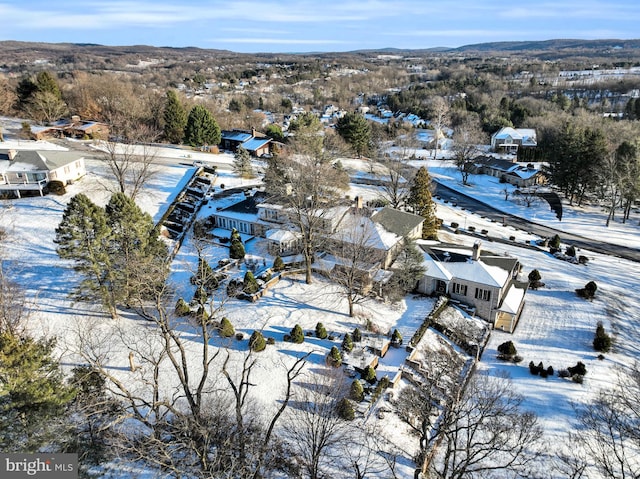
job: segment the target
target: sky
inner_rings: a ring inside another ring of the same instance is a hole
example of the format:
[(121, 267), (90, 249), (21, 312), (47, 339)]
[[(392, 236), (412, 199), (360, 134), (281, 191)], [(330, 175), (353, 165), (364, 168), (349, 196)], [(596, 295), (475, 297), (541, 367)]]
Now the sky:
[(640, 37), (637, 27), (640, 22), (640, 2), (636, 0), (520, 0), (515, 2), (499, 0), (327, 0), (198, 0), (166, 1), (91, 0), (87, 1), (0, 0), (0, 40), (49, 42), (92, 43), (107, 45), (143, 45), (181, 47), (192, 46), (251, 53), (264, 52), (324, 52), (350, 51), (359, 49), (457, 47), (470, 44), (499, 41), (543, 40), (563, 38), (588, 39), (631, 39)]

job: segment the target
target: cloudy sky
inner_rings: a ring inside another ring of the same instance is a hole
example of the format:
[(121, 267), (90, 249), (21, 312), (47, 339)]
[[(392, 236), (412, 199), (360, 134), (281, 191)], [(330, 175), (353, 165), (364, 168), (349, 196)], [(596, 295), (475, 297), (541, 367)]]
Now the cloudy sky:
[(565, 38), (596, 39), (608, 38), (627, 39), (640, 37), (640, 2), (636, 0), (455, 0), (225, 0), (139, 1), (117, 0), (28, 0), (0, 0), (0, 40), (88, 43), (116, 45), (192, 46), (233, 50), (239, 52), (285, 52), (340, 51), (384, 47), (407, 48), (453, 47), (482, 42)]

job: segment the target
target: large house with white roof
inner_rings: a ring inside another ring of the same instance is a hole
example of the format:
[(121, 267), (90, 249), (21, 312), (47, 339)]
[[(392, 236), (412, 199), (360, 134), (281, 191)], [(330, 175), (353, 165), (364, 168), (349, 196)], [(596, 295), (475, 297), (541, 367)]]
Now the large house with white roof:
[(502, 152), (516, 154), (519, 148), (531, 148), (537, 146), (537, 138), (535, 129), (516, 128), (508, 127), (504, 127), (492, 135), (491, 140), (491, 150), (498, 152)]
[(86, 174), (84, 157), (76, 153), (60, 151), (11, 150), (0, 150), (0, 192), (11, 192), (20, 198), (21, 193), (38, 191), (41, 196), (45, 194), (45, 188), (51, 181), (58, 180), (64, 185), (72, 183)]
[(525, 166), (516, 162), (490, 156), (479, 156), (473, 160), (475, 167), (477, 173), (497, 177), (503, 182), (511, 184), (518, 187), (527, 187), (545, 183), (546, 179), (545, 175), (538, 169), (529, 164)]
[(524, 297), (528, 287), (528, 282), (519, 281), (518, 277), (521, 267), (518, 259), (508, 256), (501, 256), (482, 252), (479, 241), (472, 249), (459, 246), (448, 246), (444, 245), (427, 247), (423, 245), (425, 273), (418, 283), (418, 291), (425, 294), (436, 294), (445, 295), (469, 308), (472, 313), (492, 323), (494, 328), (513, 333), (525, 304)]

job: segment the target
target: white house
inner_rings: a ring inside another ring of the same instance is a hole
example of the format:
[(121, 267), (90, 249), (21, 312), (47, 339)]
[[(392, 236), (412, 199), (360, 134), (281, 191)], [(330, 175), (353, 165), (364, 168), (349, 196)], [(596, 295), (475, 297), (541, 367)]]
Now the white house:
[(504, 127), (492, 135), (491, 140), (491, 150), (498, 152), (517, 153), (518, 148), (523, 147), (537, 147), (536, 129), (525, 129), (523, 128), (517, 129), (510, 127)]
[(472, 249), (459, 246), (448, 246), (444, 245), (428, 247), (423, 246), (426, 271), (418, 285), (418, 291), (427, 294), (447, 295), (453, 300), (468, 306), (472, 313), (492, 323), (495, 328), (510, 332), (514, 331), (525, 303), (524, 298), (529, 283), (517, 281), (521, 266), (517, 258), (496, 255), (482, 252), (479, 241)]
[(71, 152), (24, 150), (0, 150), (0, 191), (9, 191), (20, 197), (22, 192), (37, 191), (41, 196), (45, 194), (45, 188), (52, 181), (59, 181), (65, 186), (77, 180), (86, 174), (84, 158), (79, 154)]

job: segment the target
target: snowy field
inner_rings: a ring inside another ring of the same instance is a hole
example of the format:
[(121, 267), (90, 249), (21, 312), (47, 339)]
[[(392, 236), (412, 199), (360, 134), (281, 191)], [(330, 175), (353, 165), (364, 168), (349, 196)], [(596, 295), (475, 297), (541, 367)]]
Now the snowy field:
[[(556, 259), (548, 253), (511, 245), (485, 242), (482, 249), (518, 257), (523, 265), (524, 276), (535, 267), (541, 272), (545, 287), (527, 293), (523, 316), (514, 334), (494, 332), (478, 368), (492, 372), (507, 371), (513, 379), (515, 386), (526, 398), (526, 406), (539, 415), (550, 445), (564, 443), (574, 414), (571, 404), (588, 400), (597, 390), (610, 386), (613, 366), (640, 359), (640, 342), (637, 331), (640, 324), (640, 296), (637, 292), (639, 264), (586, 251), (579, 252), (591, 258), (587, 265), (575, 265)], [(308, 337), (302, 345), (280, 342), (296, 323), (311, 331), (320, 320), (329, 332), (342, 334), (369, 321), (384, 333), (397, 327), (407, 341), (433, 305), (433, 299), (409, 298), (396, 306), (372, 301), (361, 305), (357, 319), (348, 317), (346, 302), (329, 282), (318, 277), (312, 286), (295, 276), (281, 281), (255, 304), (232, 299), (224, 304), (224, 313), (239, 331), (247, 336), (256, 328), (277, 341), (261, 355), (252, 394), (268, 411), (273, 409), (284, 385), (283, 375), (276, 373), (303, 353), (311, 353), (307, 368), (311, 372), (323, 365), (325, 355), (336, 342)], [(79, 324), (109, 328), (108, 319), (85, 305), (71, 303), (66, 295), (77, 279), (69, 264), (58, 259), (53, 240), (65, 206), (73, 195), (83, 192), (100, 205), (107, 201), (104, 166), (96, 160), (87, 160), (88, 177), (67, 188), (67, 195), (28, 198), (0, 202), (0, 223), (8, 234), (3, 250), (13, 277), (24, 286), (34, 305), (30, 328), (35, 332), (59, 336), (63, 365), (72, 367), (75, 363), (73, 339)], [(604, 227), (605, 217), (598, 208), (569, 209), (559, 223), (544, 204), (529, 209), (505, 201), (496, 178), (471, 177), (472, 187), (462, 187), (458, 173), (451, 165), (441, 161), (426, 161), (432, 174), (452, 187), (472, 191), (471, 195), (506, 211), (567, 231), (583, 232), (633, 247), (640, 244), (637, 212), (626, 226), (616, 222), (609, 228)], [(165, 148), (157, 153), (163, 160), (158, 174), (140, 199), (139, 205), (157, 220), (194, 169), (191, 161), (198, 159), (230, 164), (232, 156), (192, 152), (187, 158), (184, 150)], [(531, 234), (493, 223), (449, 205), (439, 203), (437, 212), (446, 225), (467, 217), (467, 224), (488, 229), (496, 236), (516, 236), (518, 243), (535, 239)], [(190, 290), (188, 279), (197, 262), (193, 245), (187, 240), (174, 261), (172, 278), (178, 294), (186, 297)], [(553, 376), (545, 379), (528, 374), (528, 361), (541, 362), (558, 370), (584, 361), (588, 372), (582, 385)], [(613, 351), (599, 361), (591, 346), (597, 321), (602, 321), (615, 340)], [(396, 424), (393, 438), (407, 455), (403, 464), (409, 476), (411, 467), (407, 460), (417, 447), (417, 441)], [(496, 360), (497, 345), (512, 339), (524, 360), (519, 364), (509, 364)], [(599, 284), (596, 298), (591, 302), (579, 298), (573, 291), (591, 280)], [(124, 349), (113, 347), (113, 365), (124, 378), (129, 374)], [(215, 339), (212, 348), (227, 348), (238, 357), (245, 351), (247, 342), (227, 342)], [(259, 239), (247, 243), (247, 254), (272, 263)], [(122, 326), (135, 335), (143, 334), (149, 324), (124, 316)], [(380, 372), (391, 372), (404, 359), (395, 352), (381, 361)], [(472, 245), (476, 238), (443, 231), (440, 240)], [(348, 195), (371, 199), (378, 195), (374, 187), (354, 186)], [(227, 188), (245, 183), (222, 170), (216, 185), (224, 183)], [(226, 248), (212, 246), (208, 252), (212, 264), (228, 255)], [(19, 148), (60, 148), (41, 142), (21, 142)], [(348, 168), (357, 168), (357, 162), (351, 161)]]

